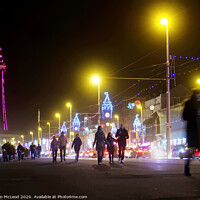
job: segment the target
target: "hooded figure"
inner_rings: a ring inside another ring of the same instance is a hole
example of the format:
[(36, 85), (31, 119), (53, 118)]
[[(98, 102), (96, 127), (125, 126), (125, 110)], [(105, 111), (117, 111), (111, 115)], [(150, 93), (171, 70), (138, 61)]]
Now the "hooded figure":
[(129, 137), (128, 132), (124, 127), (123, 124), (121, 124), (119, 129), (118, 129), (116, 134), (115, 136), (117, 139), (119, 150), (119, 162), (122, 163), (123, 163), (124, 157), (124, 153), (126, 145), (126, 139), (130, 138)]
[(96, 143), (96, 148), (98, 156), (98, 165), (101, 165), (102, 164), (103, 152), (105, 145), (105, 135), (103, 131), (102, 130), (101, 126), (99, 126), (97, 132), (95, 133), (95, 137), (93, 145), (93, 148)]
[(75, 152), (76, 154), (75, 161), (78, 161), (80, 148), (82, 144), (82, 142), (79, 136), (79, 134), (76, 134), (76, 136), (72, 144), (72, 149), (74, 147)]
[(184, 172), (186, 176), (191, 176), (190, 171), (189, 164), (190, 166), (190, 157), (192, 157), (194, 147), (195, 148), (200, 148), (200, 95), (199, 91), (194, 91), (192, 97), (191, 95), (191, 99), (185, 102), (185, 107), (183, 113), (183, 118), (186, 122), (187, 120), (187, 140), (189, 151), (187, 152), (191, 154), (186, 161), (185, 165)]

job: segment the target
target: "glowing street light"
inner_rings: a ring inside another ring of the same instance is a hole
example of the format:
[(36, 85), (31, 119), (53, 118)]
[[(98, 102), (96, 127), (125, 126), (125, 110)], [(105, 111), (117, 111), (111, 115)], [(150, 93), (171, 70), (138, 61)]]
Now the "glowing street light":
[(24, 144), (24, 135), (21, 135), (22, 141)]
[(60, 133), (60, 115), (61, 114), (57, 113), (55, 115), (56, 118), (59, 118), (59, 135)]
[(166, 129), (167, 147), (167, 157), (170, 158), (171, 158), (171, 131), (170, 114), (170, 77), (169, 60), (169, 42), (168, 25), (168, 20), (166, 18), (162, 18), (160, 21), (161, 24), (166, 26), (166, 84), (167, 88), (166, 97), (166, 110), (167, 110), (166, 114), (167, 120)]
[(47, 124), (49, 127), (49, 140), (50, 138), (50, 122), (47, 122)]
[(197, 83), (200, 84), (200, 79), (199, 80), (198, 78)]
[(97, 82), (98, 86), (98, 126), (100, 126), (100, 78), (97, 76), (93, 76), (92, 78), (92, 82), (96, 84)]
[(30, 135), (32, 135), (32, 143), (33, 141), (33, 133), (34, 132), (30, 131)]
[(72, 104), (71, 103), (67, 103), (66, 106), (70, 108), (70, 135), (69, 133), (70, 137), (70, 140), (69, 145), (70, 143), (69, 147), (69, 151), (71, 156), (71, 139), (72, 125)]
[(116, 115), (113, 117), (117, 119), (117, 127), (119, 130), (119, 117), (120, 116)]

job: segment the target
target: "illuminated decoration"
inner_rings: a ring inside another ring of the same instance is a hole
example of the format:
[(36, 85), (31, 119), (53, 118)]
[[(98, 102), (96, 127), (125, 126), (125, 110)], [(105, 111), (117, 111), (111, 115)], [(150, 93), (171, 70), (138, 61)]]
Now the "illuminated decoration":
[(174, 55), (173, 57), (176, 58), (185, 59), (198, 60), (200, 59), (199, 57), (196, 58), (192, 56), (193, 57), (184, 56), (186, 57), (182, 56), (178, 56)]
[[(6, 71), (6, 66), (3, 60), (0, 61), (1, 78), (2, 82), (1, 81), (2, 86), (1, 84), (2, 96), (2, 109), (3, 119), (2, 117), (3, 121), (3, 126), (4, 132), (6, 129), (6, 131), (8, 130), (7, 123), (6, 107), (5, 104), (5, 87), (4, 89), (5, 83), (4, 78), (4, 74)], [(2, 49), (3, 48), (0, 48), (0, 52)], [(0, 58), (2, 58), (2, 54), (1, 56)]]
[(113, 136), (117, 131), (117, 129), (115, 123), (112, 123), (112, 127), (111, 132)]
[(139, 114), (136, 114), (136, 117), (133, 124), (133, 128), (136, 133), (142, 133), (142, 125), (139, 119)]
[(135, 107), (135, 103), (133, 103), (129, 102), (127, 108), (129, 109), (133, 109)]
[(63, 124), (60, 131), (65, 133), (66, 136), (67, 132), (66, 122), (63, 122)]
[(107, 121), (106, 126), (110, 126), (110, 123), (108, 122)]
[(77, 114), (76, 112), (75, 117), (73, 120), (73, 124), (72, 122), (73, 126), (73, 131), (77, 132), (80, 131), (80, 121), (78, 117), (78, 112)]
[(110, 102), (109, 94), (108, 92), (104, 92), (104, 93), (106, 96), (103, 102), (102, 107), (102, 118), (105, 119), (112, 119), (113, 107), (111, 100)]

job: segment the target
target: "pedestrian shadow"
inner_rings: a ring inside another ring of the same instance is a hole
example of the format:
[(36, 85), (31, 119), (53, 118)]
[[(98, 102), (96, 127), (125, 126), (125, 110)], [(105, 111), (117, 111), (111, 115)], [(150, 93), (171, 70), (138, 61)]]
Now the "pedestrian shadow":
[(92, 166), (94, 169), (102, 172), (108, 171), (112, 168), (110, 166), (103, 164), (101, 165), (92, 165)]

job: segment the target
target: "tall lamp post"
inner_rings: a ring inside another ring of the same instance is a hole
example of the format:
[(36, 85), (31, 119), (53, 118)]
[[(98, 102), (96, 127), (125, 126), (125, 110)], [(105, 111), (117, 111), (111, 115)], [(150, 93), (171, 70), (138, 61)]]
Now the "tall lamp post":
[(98, 126), (100, 126), (100, 78), (98, 76), (94, 76), (93, 78), (92, 76), (92, 81), (93, 83), (97, 83), (98, 87)]
[(70, 103), (65, 104), (68, 105), (66, 106), (70, 108), (70, 135), (69, 133), (70, 137), (70, 140), (69, 145), (70, 143), (69, 147), (69, 151), (71, 156), (71, 139), (72, 125), (72, 104)]
[(21, 135), (22, 141), (24, 144), (24, 135)]
[(50, 138), (50, 122), (47, 122), (47, 124), (49, 127), (49, 140)]
[(167, 157), (170, 158), (171, 158), (171, 131), (170, 114), (170, 77), (169, 60), (169, 43), (168, 26), (168, 20), (166, 18), (162, 18), (160, 21), (161, 24), (166, 26), (166, 86), (167, 90), (166, 95), (166, 106), (167, 114), (166, 112), (167, 120), (166, 129), (167, 147)]
[[(42, 146), (42, 129), (43, 128), (39, 127), (40, 137), (40, 141)], [(39, 146), (39, 142), (38, 140), (38, 144)]]
[(30, 131), (30, 135), (32, 135), (32, 143), (33, 141), (33, 133), (34, 132)]
[(59, 125), (58, 129), (59, 129), (58, 133), (60, 134), (60, 115), (61, 114), (57, 113), (55, 114), (56, 118), (59, 118)]
[(113, 116), (117, 119), (117, 129), (119, 129), (119, 116), (117, 115)]

